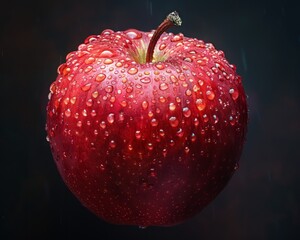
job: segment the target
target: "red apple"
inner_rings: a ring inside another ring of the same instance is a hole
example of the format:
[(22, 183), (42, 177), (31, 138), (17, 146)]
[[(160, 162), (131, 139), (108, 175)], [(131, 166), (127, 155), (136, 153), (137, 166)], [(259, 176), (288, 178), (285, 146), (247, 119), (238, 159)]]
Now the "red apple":
[(181, 21), (176, 12), (172, 12), (155, 32), (144, 32), (132, 29), (125, 31), (104, 30), (100, 35), (89, 36), (75, 51), (68, 54), (65, 63), (59, 66), (57, 80), (50, 86), (49, 103), (47, 109), (47, 133), (54, 158), (59, 171), (65, 183), (81, 203), (102, 219), (117, 224), (148, 226), (152, 225), (167, 226), (179, 223), (196, 214), (215, 198), (224, 187), (236, 170), (244, 142), (247, 123), (247, 109), (246, 98), (240, 78), (237, 74), (235, 66), (228, 63), (223, 52), (215, 49), (213, 45), (194, 38), (184, 37), (182, 33), (175, 35), (163, 32), (172, 25), (180, 25)]

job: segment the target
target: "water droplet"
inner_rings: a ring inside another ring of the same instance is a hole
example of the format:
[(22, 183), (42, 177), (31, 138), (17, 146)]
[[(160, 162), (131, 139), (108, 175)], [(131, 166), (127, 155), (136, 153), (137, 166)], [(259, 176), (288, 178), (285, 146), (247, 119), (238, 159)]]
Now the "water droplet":
[(95, 79), (97, 82), (102, 82), (106, 77), (106, 75), (102, 73), (101, 73), (97, 75)]
[(166, 98), (162, 96), (160, 96), (159, 99), (160, 102), (162, 103), (166, 102)]
[(75, 96), (70, 99), (71, 104), (75, 104), (76, 100), (76, 97)]
[(215, 124), (218, 123), (219, 119), (216, 115), (213, 115), (213, 119)]
[(138, 71), (138, 69), (133, 67), (129, 69), (128, 72), (129, 74), (133, 75), (137, 73)]
[(98, 91), (96, 91), (92, 93), (92, 97), (95, 98), (97, 98), (99, 94)]
[(145, 84), (147, 84), (151, 82), (151, 79), (148, 77), (143, 77), (145, 78), (141, 78), (140, 81)]
[(194, 142), (196, 141), (196, 137), (195, 133), (192, 133), (191, 136), (191, 141)]
[(165, 147), (162, 151), (163, 156), (166, 157), (167, 155), (167, 149)]
[(183, 36), (181, 35), (175, 35), (171, 40), (172, 42), (176, 42), (182, 40), (183, 40)]
[(189, 147), (186, 146), (184, 149), (184, 150), (186, 154), (189, 153), (190, 150)]
[(138, 139), (140, 139), (142, 135), (140, 130), (137, 130), (135, 133), (135, 137)]
[(148, 150), (151, 150), (149, 151), (153, 150), (153, 144), (152, 143), (148, 143), (147, 146)]
[(183, 115), (186, 117), (190, 117), (191, 115), (191, 111), (188, 107), (184, 107), (183, 110)]
[(110, 113), (107, 117), (107, 120), (111, 125), (114, 121), (114, 117), (115, 118), (113, 113)]
[(91, 116), (94, 117), (97, 115), (96, 111), (94, 110), (91, 111)]
[(170, 103), (169, 105), (169, 109), (170, 111), (174, 111), (176, 109), (176, 105), (174, 103)]
[(161, 70), (165, 68), (166, 67), (162, 64), (157, 64), (155, 65), (157, 69)]
[(170, 125), (173, 127), (177, 127), (179, 123), (178, 119), (174, 116), (173, 116), (169, 118)]
[(64, 103), (66, 106), (69, 102), (69, 98), (65, 98), (63, 102), (64, 102)]
[(166, 48), (166, 44), (162, 43), (161, 45), (160, 43), (159, 50), (164, 50)]
[(184, 61), (188, 62), (192, 62), (193, 60), (191, 58), (187, 57), (188, 58), (184, 58)]
[(197, 59), (197, 63), (202, 66), (204, 66), (208, 63), (203, 59), (199, 59), (198, 61)]
[(203, 99), (197, 99), (196, 101), (196, 105), (199, 111), (201, 111), (205, 109), (206, 105), (206, 104)]
[(109, 143), (109, 147), (114, 148), (116, 147), (116, 142), (113, 140), (112, 139)]
[(84, 71), (86, 73), (90, 72), (93, 68), (92, 66), (87, 66)]
[(177, 83), (178, 82), (178, 78), (173, 75), (172, 76), (171, 74), (170, 79), (173, 83)]
[(185, 93), (188, 97), (189, 96), (192, 94), (192, 91), (189, 89), (187, 89)]
[(149, 117), (153, 117), (153, 112), (151, 111), (149, 111), (148, 114)]
[(126, 107), (127, 106), (127, 102), (124, 100), (123, 99), (120, 103), (122, 107)]
[(114, 57), (113, 56), (113, 52), (112, 52), (109, 50), (103, 50), (99, 55), (99, 57), (106, 58)]
[(87, 116), (87, 112), (85, 108), (82, 112), (82, 114), (85, 118)]
[(86, 104), (89, 108), (90, 107), (93, 105), (93, 100), (92, 99), (88, 99), (86, 102)]
[(171, 139), (169, 142), (169, 143), (172, 148), (175, 144), (174, 140)]
[(206, 92), (207, 97), (209, 100), (213, 100), (215, 97), (215, 95), (213, 91), (209, 90), (207, 91)]
[(151, 121), (151, 124), (153, 127), (158, 126), (158, 122), (157, 119), (153, 118)]
[(194, 121), (194, 125), (197, 126), (199, 125), (199, 121), (198, 118), (195, 118)]
[(117, 62), (116, 65), (116, 67), (122, 67), (124, 65), (120, 62)]
[(79, 127), (83, 126), (82, 125), (82, 121), (78, 121), (76, 125)]
[(47, 140), (45, 141), (50, 142), (49, 136), (47, 134), (46, 139)]
[(56, 85), (54, 81), (50, 86), (50, 88), (49, 88), (51, 93), (54, 94), (56, 90)]
[(181, 138), (182, 136), (183, 138), (184, 133), (182, 129), (180, 128), (176, 133), (177, 136)]
[(66, 109), (64, 113), (66, 117), (70, 117), (71, 115), (71, 111), (72, 110), (68, 109), (67, 110)]
[(114, 92), (113, 91), (113, 86), (109, 85), (105, 87), (105, 91), (108, 93)]
[(230, 116), (229, 119), (231, 125), (233, 126), (237, 123), (236, 122), (233, 116)]
[(160, 90), (162, 90), (163, 91), (168, 89), (168, 85), (165, 83), (161, 83), (159, 86)]
[(149, 105), (148, 101), (143, 101), (142, 103), (142, 107), (144, 110), (148, 108)]
[(134, 29), (129, 29), (131, 30), (127, 30), (125, 33), (129, 38), (134, 40), (139, 39), (143, 36), (142, 35), (139, 31)]
[(84, 91), (86, 91), (90, 90), (91, 87), (91, 83), (88, 83), (86, 84), (80, 88)]
[(95, 58), (94, 57), (90, 57), (86, 59), (85, 62), (86, 64), (90, 64), (94, 62), (95, 60)]
[(203, 120), (205, 123), (208, 122), (209, 118), (208, 118), (207, 114), (204, 114), (203, 116)]
[(233, 100), (236, 100), (239, 96), (239, 95), (238, 91), (233, 89), (232, 87), (229, 91), (229, 93), (230, 93)]
[(133, 149), (133, 147), (130, 143), (128, 146), (128, 150), (132, 151)]
[(100, 124), (100, 126), (103, 130), (104, 129), (106, 128), (106, 124), (103, 120)]
[(110, 65), (109, 64), (113, 63), (113, 60), (108, 58), (104, 60), (104, 64)]
[(159, 130), (159, 135), (162, 137), (166, 136), (165, 135), (164, 130), (162, 129)]

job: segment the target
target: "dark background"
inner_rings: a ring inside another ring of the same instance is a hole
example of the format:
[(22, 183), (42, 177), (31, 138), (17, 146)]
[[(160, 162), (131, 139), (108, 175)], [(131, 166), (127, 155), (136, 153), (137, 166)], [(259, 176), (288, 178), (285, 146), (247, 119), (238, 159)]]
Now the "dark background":
[[(300, 239), (300, 156), (299, 149), (300, 123), (300, 96), (299, 91), (300, 83), (300, 9), (296, 1), (240, 1), (236, 0), (224, 1), (166, 1), (159, 0), (123, 1), (105, 0), (65, 1), (9, 1), (1, 3), (0, 52), (0, 148), (1, 152), (0, 183), (0, 239), (136, 239), (166, 240), (189, 239)], [(238, 72), (243, 78), (244, 86), (248, 96), (250, 118), (247, 139), (240, 163), (240, 167), (227, 186), (215, 200), (199, 214), (183, 224), (170, 228), (150, 227), (144, 230), (137, 227), (119, 226), (109, 224), (99, 219), (82, 206), (63, 183), (55, 167), (48, 144), (45, 139), (45, 111), (49, 86), (55, 80), (57, 66), (63, 62), (67, 53), (74, 50), (87, 36), (98, 33), (107, 28), (118, 30), (133, 28), (148, 31), (156, 27), (172, 9), (179, 11), (183, 20), (183, 27), (169, 30), (175, 32), (183, 32), (186, 36), (199, 38), (214, 44), (217, 49), (222, 49), (230, 62), (237, 65)]]

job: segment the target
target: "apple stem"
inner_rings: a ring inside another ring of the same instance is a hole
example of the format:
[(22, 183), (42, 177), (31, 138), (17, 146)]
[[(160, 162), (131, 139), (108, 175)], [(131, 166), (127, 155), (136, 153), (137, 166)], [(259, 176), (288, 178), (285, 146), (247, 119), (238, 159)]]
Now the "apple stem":
[(171, 13), (166, 17), (166, 18), (158, 27), (155, 31), (151, 39), (147, 50), (146, 61), (147, 63), (152, 62), (153, 58), (154, 50), (155, 46), (163, 32), (173, 26), (181, 26), (182, 22), (182, 21), (177, 12), (175, 11)]

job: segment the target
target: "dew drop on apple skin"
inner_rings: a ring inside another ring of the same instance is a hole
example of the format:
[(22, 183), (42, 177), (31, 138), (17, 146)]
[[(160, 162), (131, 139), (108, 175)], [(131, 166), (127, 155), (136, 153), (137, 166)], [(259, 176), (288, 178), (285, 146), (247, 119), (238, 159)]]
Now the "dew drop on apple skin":
[(116, 146), (116, 144), (114, 140), (111, 140), (109, 143), (109, 147), (111, 148), (115, 148)]
[(199, 111), (203, 111), (205, 109), (206, 105), (206, 104), (203, 99), (200, 99), (200, 98), (196, 100), (196, 104), (197, 108)]
[(113, 86), (109, 85), (105, 87), (105, 91), (108, 93), (114, 92), (113, 91)]
[(145, 84), (147, 84), (151, 82), (151, 79), (148, 77), (143, 77), (145, 78), (141, 78), (140, 81)]
[(151, 150), (149, 151), (153, 150), (153, 144), (152, 143), (148, 143), (147, 146), (148, 150)]
[(85, 62), (86, 64), (90, 64), (94, 62), (95, 60), (95, 58), (94, 57), (90, 57), (86, 59)]
[(136, 40), (141, 38), (142, 37), (142, 33), (141, 35), (140, 31), (133, 29), (129, 29), (131, 30), (127, 30), (125, 33), (127, 37), (133, 40)]
[(66, 117), (70, 117), (71, 115), (71, 110), (69, 109), (67, 109), (64, 113)]
[(90, 90), (91, 86), (91, 83), (88, 83), (83, 86), (81, 88), (82, 91), (86, 91)]
[(109, 58), (108, 58), (104, 60), (104, 64), (108, 65), (113, 63), (113, 60)]
[(115, 114), (111, 113), (107, 116), (107, 120), (111, 125), (114, 121), (114, 115)]
[(159, 50), (161, 50), (161, 51), (165, 49), (166, 48), (166, 44), (164, 43), (163, 43), (159, 45)]
[(184, 107), (183, 110), (183, 115), (187, 118), (191, 116), (191, 111), (188, 107)]
[(162, 83), (159, 85), (159, 89), (163, 91), (167, 90), (168, 89), (168, 85), (166, 83)]
[(174, 111), (176, 109), (176, 105), (174, 103), (170, 103), (169, 105), (169, 109), (170, 111)]
[(128, 72), (129, 74), (133, 75), (137, 73), (138, 71), (138, 69), (133, 67), (129, 69)]
[(176, 35), (170, 40), (173, 42), (175, 42), (183, 40), (183, 36), (181, 35)]
[(145, 111), (147, 109), (149, 105), (148, 100), (147, 102), (146, 100), (142, 102), (142, 107)]
[(155, 65), (157, 69), (162, 70), (166, 67), (162, 64), (157, 64)]
[(141, 137), (141, 131), (139, 130), (138, 129), (135, 133), (135, 137), (138, 139), (142, 138)]
[(81, 127), (82, 125), (82, 121), (78, 121), (76, 125), (78, 126), (76, 127)]
[(233, 89), (232, 87), (229, 91), (230, 94), (233, 100), (236, 100), (239, 96), (239, 95), (238, 91)]
[(209, 90), (207, 91), (206, 92), (207, 97), (209, 100), (213, 100), (215, 97), (215, 95), (213, 91)]
[(169, 122), (172, 127), (177, 127), (179, 123), (178, 119), (174, 116), (173, 116), (169, 118)]
[(180, 127), (179, 129), (176, 133), (176, 134), (179, 138), (183, 137), (184, 133), (182, 129)]
[(196, 134), (194, 133), (192, 133), (190, 138), (192, 142), (195, 142), (197, 137), (196, 138)]
[(99, 55), (99, 57), (105, 58), (109, 58), (113, 56), (113, 52), (112, 52), (109, 50), (103, 50)]
[(229, 116), (229, 121), (232, 126), (233, 126), (237, 123), (236, 122), (233, 116)]
[(101, 73), (96, 76), (95, 81), (100, 82), (102, 82), (106, 77), (106, 75), (102, 73)]
[(151, 126), (155, 127), (158, 126), (158, 122), (157, 119), (153, 118), (151, 121)]
[(214, 124), (218, 123), (219, 119), (216, 115), (213, 115), (213, 118)]
[(106, 124), (103, 120), (100, 124), (100, 126), (103, 130), (104, 129), (106, 128)]

